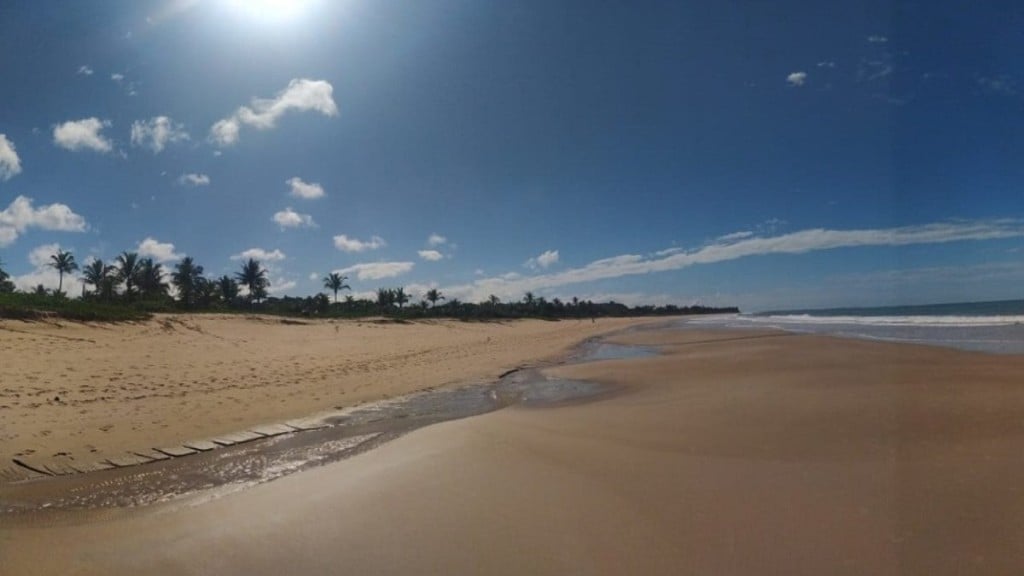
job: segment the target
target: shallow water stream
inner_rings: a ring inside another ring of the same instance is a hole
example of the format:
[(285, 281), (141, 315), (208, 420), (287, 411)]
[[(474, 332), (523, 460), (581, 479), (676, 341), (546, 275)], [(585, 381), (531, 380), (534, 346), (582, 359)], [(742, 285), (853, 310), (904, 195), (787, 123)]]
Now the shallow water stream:
[[(264, 438), (191, 455), (122, 468), (0, 485), (0, 517), (6, 522), (20, 519), (35, 522), (53, 520), (59, 515), (72, 517), (78, 512), (121, 509), (169, 501), (204, 491), (217, 495), (265, 482), (299, 471), (343, 459), (368, 450), (418, 428), (441, 422), (482, 414), (514, 405), (541, 407), (592, 398), (608, 391), (604, 386), (588, 382), (546, 378), (538, 369), (525, 368), (508, 373), (495, 382), (469, 385), (457, 388), (429, 390), (347, 409), (325, 419), (327, 427)], [(612, 344), (595, 339), (582, 343), (569, 358), (568, 363), (644, 357), (656, 354), (653, 349)]]

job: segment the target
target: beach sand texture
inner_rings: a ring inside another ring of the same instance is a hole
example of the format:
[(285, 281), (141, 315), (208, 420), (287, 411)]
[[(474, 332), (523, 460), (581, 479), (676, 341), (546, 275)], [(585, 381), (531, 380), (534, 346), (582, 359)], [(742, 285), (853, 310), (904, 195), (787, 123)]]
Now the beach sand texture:
[(536, 320), (501, 323), (468, 323), (443, 320), (399, 324), (373, 321), (300, 321), (273, 317), (222, 315), (162, 315), (151, 321), (134, 324), (87, 324), (67, 322), (28, 322), (0, 320), (0, 481), (17, 478), (27, 471), (12, 460), (57, 473), (85, 469), (107, 460), (121, 461), (158, 447), (174, 454), (186, 442), (205, 448), (211, 439), (331, 409), (348, 407), (428, 388), (493, 379), (508, 369), (557, 357), (582, 339), (638, 322), (624, 319), (548, 322)]
[(111, 520), (0, 529), (0, 551), (9, 573), (202, 574), (358, 573), (388, 574), (1017, 574), (1024, 564), (1024, 359), (914, 346), (775, 333), (690, 331), (628, 333), (623, 342), (663, 345), (664, 356), (557, 367), (554, 374), (602, 381), (619, 387), (619, 392), (596, 401), (552, 408), (515, 408), (424, 428), (367, 453), (208, 502), (144, 510)]

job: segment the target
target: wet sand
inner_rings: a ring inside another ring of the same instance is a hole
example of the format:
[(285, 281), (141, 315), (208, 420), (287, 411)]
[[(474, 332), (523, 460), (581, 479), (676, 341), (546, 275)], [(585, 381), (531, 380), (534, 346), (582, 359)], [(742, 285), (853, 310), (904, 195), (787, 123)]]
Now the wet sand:
[(557, 376), (595, 380), (618, 387), (618, 392), (596, 401), (549, 408), (514, 408), (423, 428), (358, 456), (215, 499), (199, 498), (104, 518), (76, 517), (74, 521), (0, 526), (0, 573), (128, 574), (133, 573), (195, 574), (363, 573), (378, 574), (624, 574), (1019, 574), (1024, 559), (1024, 359), (914, 346), (773, 333), (643, 330), (616, 338), (625, 343), (661, 345), (664, 356), (559, 367), (549, 371)]
[(212, 439), (325, 411), (338, 410), (419, 390), (492, 380), (506, 370), (559, 357), (582, 339), (645, 321), (621, 319), (551, 322), (532, 320), (501, 323), (467, 323), (442, 320), (399, 324), (369, 321), (298, 321), (273, 317), (209, 315), (161, 315), (152, 321), (134, 324), (90, 324), (62, 322), (27, 322), (0, 320), (0, 483), (33, 474), (13, 460), (39, 470), (59, 473), (90, 469), (106, 461), (127, 462), (161, 455), (154, 448), (180, 448), (185, 441), (208, 447)]

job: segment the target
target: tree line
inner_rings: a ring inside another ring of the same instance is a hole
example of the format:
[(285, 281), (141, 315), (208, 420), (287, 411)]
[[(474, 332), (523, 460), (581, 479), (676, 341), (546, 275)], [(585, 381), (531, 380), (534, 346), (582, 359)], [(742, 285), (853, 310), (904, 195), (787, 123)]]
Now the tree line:
[[(95, 258), (80, 268), (73, 254), (59, 249), (47, 262), (59, 275), (58, 288), (50, 292), (40, 285), (30, 292), (35, 298), (24, 303), (34, 306), (64, 303), (64, 310), (77, 310), (77, 316), (96, 318), (99, 311), (120, 308), (149, 311), (258, 309), (262, 313), (316, 317), (362, 317), (379, 315), (407, 319), (439, 317), (470, 319), (546, 318), (550, 319), (724, 313), (736, 313), (739, 309), (698, 306), (629, 306), (614, 302), (597, 303), (575, 297), (570, 300), (549, 299), (527, 291), (520, 300), (504, 301), (493, 295), (478, 303), (463, 302), (456, 298), (449, 298), (436, 288), (428, 289), (417, 302), (404, 287), (378, 288), (374, 299), (356, 298), (350, 294), (339, 301), (339, 292), (351, 291), (346, 276), (333, 272), (323, 278), (323, 288), (333, 295), (333, 300), (325, 293), (307, 297), (273, 297), (268, 294), (270, 283), (267, 273), (258, 260), (249, 257), (234, 274), (208, 278), (192, 257), (185, 256), (169, 270), (160, 263), (132, 252), (122, 252), (110, 264)], [(63, 290), (63, 277), (81, 271), (82, 297), (72, 305)], [(15, 287), (0, 261), (0, 295), (15, 293)], [(0, 299), (0, 315), (16, 316)]]
[[(81, 270), (82, 282), (82, 299), (87, 301), (131, 303), (141, 302), (160, 303), (175, 303), (186, 309), (222, 303), (230, 304), (257, 303), (266, 298), (270, 284), (266, 271), (257, 260), (249, 258), (237, 273), (214, 278), (204, 277), (204, 269), (189, 256), (183, 258), (169, 271), (160, 263), (134, 252), (123, 252), (108, 264), (97, 258), (80, 267), (72, 253), (60, 249), (50, 256), (49, 266), (59, 272), (58, 288), (51, 292), (40, 284), (30, 291), (37, 295), (50, 295), (60, 299), (67, 296), (63, 289), (63, 277)], [(16, 290), (0, 261), (0, 293), (12, 293)], [(176, 292), (176, 298), (171, 295), (172, 285)]]

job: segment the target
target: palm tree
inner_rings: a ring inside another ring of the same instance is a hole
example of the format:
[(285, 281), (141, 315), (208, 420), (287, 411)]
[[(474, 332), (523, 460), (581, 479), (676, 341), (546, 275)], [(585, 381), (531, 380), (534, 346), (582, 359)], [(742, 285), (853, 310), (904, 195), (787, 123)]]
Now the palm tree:
[(309, 299), (311, 311), (314, 311), (319, 314), (325, 314), (329, 309), (330, 305), (330, 301), (326, 295), (327, 294), (319, 293), (317, 295), (312, 297)]
[(129, 300), (133, 295), (133, 287), (135, 286), (138, 267), (138, 253), (130, 252), (125, 251), (116, 258), (116, 273), (118, 282), (125, 282), (125, 295)]
[(0, 259), (0, 293), (10, 293), (14, 292), (15, 288), (14, 284), (9, 279), (9, 275), (3, 268), (3, 263)]
[(238, 283), (234, 279), (226, 275), (224, 275), (216, 281), (217, 289), (221, 298), (226, 304), (231, 304), (238, 296), (240, 291)]
[(164, 280), (164, 273), (162, 268), (162, 264), (154, 262), (152, 258), (146, 258), (139, 260), (136, 272), (135, 282), (139, 289), (140, 295), (146, 298), (156, 298), (167, 295), (168, 291), (168, 285)]
[(334, 302), (337, 303), (337, 295), (339, 290), (347, 289), (352, 290), (345, 282), (348, 278), (335, 272), (331, 272), (328, 276), (324, 278), (324, 286), (325, 288), (333, 291), (334, 295)]
[(63, 274), (67, 273), (70, 274), (79, 268), (73, 256), (70, 252), (58, 249), (57, 253), (50, 256), (51, 262), (48, 264), (59, 272), (59, 283), (58, 292), (62, 293)]
[(259, 301), (266, 296), (266, 291), (270, 284), (268, 279), (266, 270), (262, 268), (259, 262), (250, 257), (247, 262), (243, 264), (241, 271), (234, 276), (239, 283), (247, 287), (249, 292), (248, 297), (250, 303)]
[(385, 311), (393, 306), (395, 299), (395, 295), (393, 290), (385, 288), (379, 288), (376, 293), (377, 297), (377, 303), (380, 308)]
[(202, 276), (197, 276), (195, 284), (195, 291), (197, 303), (204, 307), (209, 307), (218, 300), (218, 287), (216, 283)]
[(171, 275), (171, 280), (178, 291), (179, 298), (183, 305), (187, 308), (191, 307), (195, 302), (205, 280), (202, 275), (204, 270), (202, 266), (196, 265), (192, 256), (186, 256), (179, 263), (175, 265), (175, 270)]
[(85, 284), (94, 286), (94, 293), (98, 295), (101, 291), (102, 286), (107, 279), (113, 273), (114, 269), (112, 266), (105, 265), (101, 259), (95, 258), (82, 268), (83, 278)]
[(535, 296), (531, 291), (527, 291), (524, 296), (523, 301), (526, 306), (531, 307), (535, 304)]
[(439, 300), (444, 300), (445, 298), (439, 290), (432, 288), (426, 292), (425, 297), (427, 301), (431, 302), (431, 307), (436, 306), (436, 302)]
[(457, 298), (451, 298), (448, 302), (446, 307), (450, 310), (452, 314), (458, 316), (463, 303)]
[(395, 304), (396, 302), (401, 310), (403, 308), (404, 304), (408, 302), (410, 298), (408, 294), (405, 292), (403, 287), (399, 287), (393, 291), (393, 299)]

